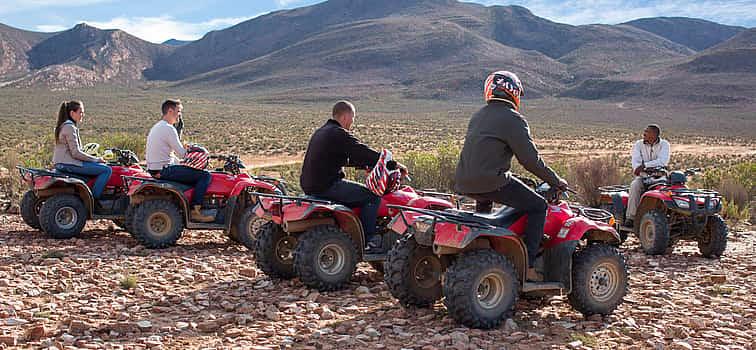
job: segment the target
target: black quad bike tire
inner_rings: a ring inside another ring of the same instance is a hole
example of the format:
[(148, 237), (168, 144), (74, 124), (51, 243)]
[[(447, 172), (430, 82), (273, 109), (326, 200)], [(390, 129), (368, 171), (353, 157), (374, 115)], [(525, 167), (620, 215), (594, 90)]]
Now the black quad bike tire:
[(135, 237), (134, 233), (134, 229), (133, 227), (135, 207), (130, 205), (128, 206), (127, 206), (124, 212), (124, 216), (123, 223), (122, 227), (133, 237)]
[(651, 209), (643, 214), (638, 225), (638, 236), (641, 247), (646, 254), (651, 255), (655, 255), (664, 254), (669, 246), (670, 240), (669, 226), (667, 218), (664, 212), (655, 209)]
[(184, 219), (177, 204), (171, 200), (161, 199), (151, 199), (143, 202), (134, 209), (134, 218), (132, 224), (134, 231), (133, 236), (144, 246), (150, 249), (159, 249), (174, 246), (181, 235), (184, 228)]
[(84, 227), (88, 218), (88, 214), (84, 204), (78, 196), (67, 194), (62, 194), (50, 197), (43, 203), (40, 209), (39, 220), (41, 229), (51, 237), (57, 239), (66, 239), (78, 236)]
[(230, 238), (234, 241), (241, 243), (250, 251), (254, 251), (256, 246), (256, 238), (259, 231), (261, 230), (262, 226), (270, 221), (256, 215), (254, 211), (255, 206), (250, 206), (243, 211), (242, 214), (237, 221), (233, 230), (231, 230)]
[(341, 289), (350, 282), (358, 261), (357, 246), (350, 236), (336, 225), (317, 225), (304, 232), (300, 237), (294, 252), (294, 269), (302, 282), (309, 287), (321, 291), (332, 291)]
[(572, 267), (572, 290), (568, 297), (568, 302), (577, 310), (587, 316), (598, 314), (606, 315), (612, 312), (622, 303), (628, 287), (628, 274), (626, 261), (623, 255), (614, 247), (601, 243), (594, 243), (574, 253)]
[(714, 214), (713, 216), (709, 217), (703, 233), (707, 238), (698, 240), (698, 247), (703, 257), (710, 258), (716, 258), (721, 257), (725, 250), (727, 245), (728, 228), (725, 222), (719, 214)]
[(41, 228), (39, 220), (39, 212), (41, 208), (42, 201), (38, 198), (33, 190), (27, 190), (22, 198), (20, 205), (20, 213), (24, 222), (30, 227), (34, 229), (39, 229)]
[(476, 328), (489, 329), (497, 326), (511, 315), (518, 296), (519, 284), (514, 266), (510, 260), (491, 249), (480, 249), (466, 252), (459, 256), (450, 266), (446, 272), (443, 285), (444, 303), (450, 315), (458, 322), (470, 328)]
[(622, 213), (618, 213), (615, 208), (616, 207), (612, 204), (605, 203), (600, 205), (600, 209), (605, 210), (612, 214), (615, 219), (615, 223), (614, 227), (620, 237), (620, 244), (623, 244), (627, 240), (628, 236), (628, 231), (626, 231), (621, 229), (620, 218), (625, 215)]
[(431, 306), (442, 297), (441, 275), (443, 274), (443, 265), (438, 256), (434, 254), (431, 247), (419, 245), (412, 235), (405, 239), (399, 240), (389, 252), (386, 262), (386, 270), (384, 278), (390, 292), (403, 306), (417, 306), (424, 307)]
[(293, 235), (287, 235), (279, 225), (271, 221), (264, 224), (257, 233), (256, 237), (255, 246), (253, 250), (257, 266), (268, 276), (280, 279), (290, 279), (296, 276), (294, 269), (293, 258), (293, 252), (297, 244), (297, 237)]

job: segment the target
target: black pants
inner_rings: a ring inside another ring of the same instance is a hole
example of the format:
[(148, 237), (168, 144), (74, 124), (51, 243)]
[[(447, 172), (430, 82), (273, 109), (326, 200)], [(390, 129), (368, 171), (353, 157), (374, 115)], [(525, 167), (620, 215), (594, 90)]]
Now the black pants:
[(525, 242), (527, 247), (529, 267), (533, 267), (543, 234), (548, 205), (546, 200), (519, 180), (515, 178), (511, 178), (510, 182), (497, 190), (492, 192), (479, 194), (471, 194), (470, 197), (476, 200), (476, 212), (482, 212), (486, 213), (491, 211), (493, 202), (500, 203), (517, 209), (527, 214), (527, 225), (524, 234)]
[(360, 207), (361, 211), (359, 216), (362, 223), (366, 241), (370, 241), (373, 236), (376, 232), (376, 227), (377, 217), (382, 198), (372, 193), (366, 186), (356, 182), (341, 179), (332, 184), (325, 192), (315, 195), (317, 196), (326, 199), (351, 207)]

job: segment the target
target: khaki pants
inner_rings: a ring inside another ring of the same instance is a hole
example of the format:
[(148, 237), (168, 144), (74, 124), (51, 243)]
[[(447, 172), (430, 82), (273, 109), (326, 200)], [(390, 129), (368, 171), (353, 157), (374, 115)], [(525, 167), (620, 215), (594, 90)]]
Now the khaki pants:
[(637, 175), (631, 183), (629, 192), (629, 196), (626, 214), (626, 218), (629, 219), (634, 220), (639, 205), (640, 199), (645, 190), (644, 177), (638, 176)]

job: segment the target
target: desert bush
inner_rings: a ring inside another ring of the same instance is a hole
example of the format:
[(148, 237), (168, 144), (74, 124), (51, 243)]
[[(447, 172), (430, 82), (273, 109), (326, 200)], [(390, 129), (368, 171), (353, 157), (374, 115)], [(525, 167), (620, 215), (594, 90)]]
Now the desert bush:
[(434, 189), (440, 191), (452, 191), (454, 187), (454, 177), (457, 165), (459, 159), (460, 149), (454, 141), (446, 141), (433, 152), (410, 151), (396, 158), (407, 167), (412, 181), (411, 185), (416, 188), (427, 189)]
[(606, 157), (585, 160), (575, 164), (571, 170), (571, 179), (573, 179), (578, 189), (586, 204), (590, 206), (598, 206), (598, 187), (603, 186), (623, 183), (624, 178), (621, 172), (621, 160), (617, 157)]
[(15, 167), (20, 164), (17, 153), (14, 151), (5, 153), (7, 154), (0, 159), (0, 175), (0, 192), (14, 204), (19, 204), (22, 196), (24, 192), (28, 187), (27, 183), (23, 181), (19, 173)]
[(120, 149), (126, 149), (134, 151), (140, 159), (144, 158), (146, 147), (146, 136), (126, 133), (117, 133), (113, 134), (109, 134), (103, 135), (97, 138), (93, 138), (90, 142), (95, 142), (100, 144), (102, 150), (113, 148)]
[(702, 187), (716, 189), (724, 197), (722, 213), (724, 217), (734, 220), (748, 220), (752, 217), (751, 212), (756, 204), (756, 162), (750, 161), (745, 161), (726, 167), (720, 167), (705, 170), (703, 174), (692, 182), (692, 186), (700, 185)]

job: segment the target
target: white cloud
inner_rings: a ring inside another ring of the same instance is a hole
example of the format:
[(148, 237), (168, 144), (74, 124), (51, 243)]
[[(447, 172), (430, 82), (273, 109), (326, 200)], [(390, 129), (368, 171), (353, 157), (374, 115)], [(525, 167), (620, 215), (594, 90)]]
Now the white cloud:
[(701, 18), (724, 24), (752, 26), (756, 23), (756, 1), (750, 0), (678, 0), (674, 1), (664, 0), (652, 0), (640, 2), (636, 0), (568, 0), (564, 1), (552, 0), (517, 0), (513, 1), (493, 0), (478, 1), (487, 5), (502, 5), (515, 4), (523, 6), (531, 10), (535, 15), (549, 19), (553, 21), (577, 25), (597, 23), (614, 24), (640, 18), (664, 16)]
[(101, 29), (120, 29), (130, 34), (151, 42), (160, 43), (168, 39), (189, 40), (194, 40), (198, 39), (208, 32), (212, 30), (222, 29), (259, 16), (259, 14), (254, 16), (248, 17), (218, 18), (203, 22), (195, 23), (179, 21), (170, 16), (152, 17), (117, 17), (105, 22), (95, 21), (86, 21), (88, 24)]
[(3, 0), (0, 4), (0, 14), (14, 13), (38, 9), (47, 9), (55, 7), (80, 7), (103, 3), (111, 2), (115, 0)]
[(56, 32), (65, 30), (70, 28), (64, 27), (66, 26), (50, 25), (39, 25), (35, 27), (35, 30), (41, 32)]
[(276, 4), (280, 7), (287, 7), (290, 5), (300, 3), (304, 1), (302, 0), (276, 0)]

